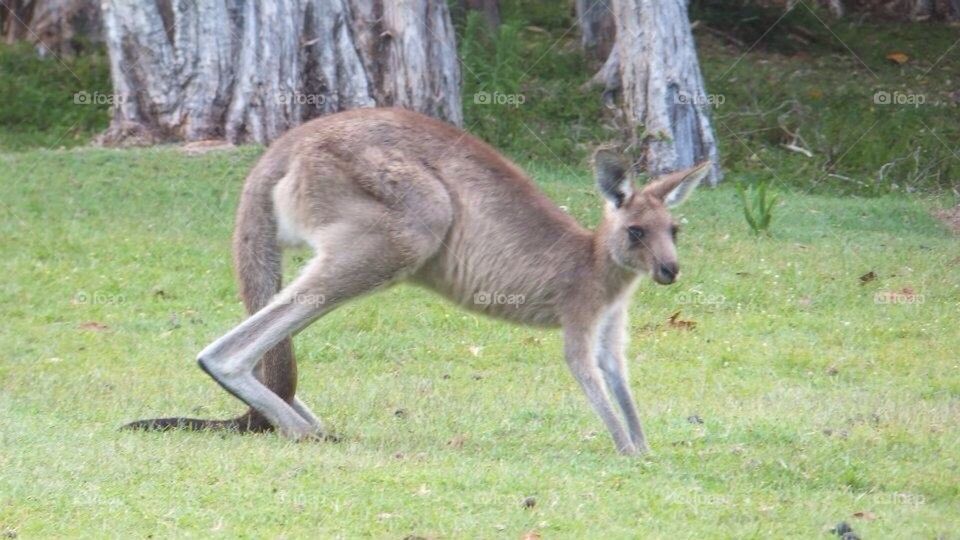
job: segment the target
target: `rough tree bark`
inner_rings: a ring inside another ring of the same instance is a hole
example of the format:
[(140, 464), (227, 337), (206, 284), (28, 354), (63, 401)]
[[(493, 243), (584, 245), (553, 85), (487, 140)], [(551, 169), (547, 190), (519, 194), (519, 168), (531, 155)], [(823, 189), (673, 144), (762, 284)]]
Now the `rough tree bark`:
[[(833, 17), (840, 18), (844, 16), (846, 10), (844, 5), (843, 0), (819, 0), (819, 3), (827, 8)], [(787, 0), (785, 5), (787, 10), (790, 10), (795, 8), (799, 0)]]
[(613, 15), (611, 0), (576, 0), (575, 5), (577, 20), (581, 33), (581, 41), (587, 56), (593, 60), (603, 61), (608, 58), (615, 44), (616, 26)]
[(27, 41), (37, 45), (39, 53), (72, 54), (79, 51), (81, 38), (88, 43), (100, 42), (100, 9), (98, 0), (5, 0), (0, 3), (0, 31), (3, 37), (3, 41), (9, 44), (20, 41)]
[(611, 107), (615, 105), (615, 102), (621, 88), (620, 59), (618, 48), (614, 46), (601, 68), (584, 84), (582, 89), (585, 91), (598, 86), (603, 88), (603, 100), (606, 105)]
[[(100, 139), (105, 144), (134, 144), (173, 140), (224, 138), (232, 142), (270, 142), (291, 127), (316, 116), (350, 108), (380, 105), (399, 105), (460, 124), (459, 75), (452, 27), (444, 0), (413, 0), (383, 3), (371, 0), (209, 0), (111, 0), (104, 2), (103, 17), (115, 95), (112, 123)], [(377, 17), (364, 26), (363, 13)]]
[(616, 52), (618, 56), (620, 91), (625, 119), (630, 128), (632, 145), (640, 150), (645, 169), (653, 175), (690, 166), (705, 159), (714, 161), (714, 168), (708, 180), (713, 185), (721, 179), (717, 156), (717, 148), (708, 110), (715, 101), (706, 94), (691, 30), (685, 0), (613, 0), (617, 29)]
[(10, 44), (26, 39), (30, 34), (29, 26), (36, 3), (32, 0), (6, 0), (0, 7), (0, 28), (5, 43)]
[(366, 71), (370, 76), (374, 96), (378, 104), (399, 106), (412, 109), (444, 119), (458, 126), (462, 125), (462, 113), (460, 75), (454, 30), (446, 0), (352, 0), (353, 25), (356, 30), (358, 47)]
[(844, 16), (845, 11), (844, 6), (842, 0), (827, 0), (827, 6), (834, 17), (840, 18)]

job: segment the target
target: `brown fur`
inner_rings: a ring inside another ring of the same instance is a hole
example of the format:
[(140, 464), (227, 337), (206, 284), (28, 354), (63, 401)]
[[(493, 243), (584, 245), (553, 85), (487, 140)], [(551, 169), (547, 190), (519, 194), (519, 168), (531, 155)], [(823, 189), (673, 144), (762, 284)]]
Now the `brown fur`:
[[(270, 147), (247, 178), (238, 212), (233, 249), (241, 293), (251, 317), (200, 353), (199, 364), (229, 392), (251, 405), (251, 411), (228, 426), (274, 426), (295, 439), (318, 434), (323, 426), (296, 397), (296, 367), (289, 339), (293, 334), (345, 301), (405, 279), (429, 288), (470, 310), (524, 324), (564, 328), (566, 362), (623, 454), (647, 450), (627, 381), (623, 354), (627, 304), (638, 274), (647, 273), (660, 283), (672, 283), (678, 272), (671, 219), (663, 201), (685, 197), (708, 171), (707, 163), (660, 179), (635, 192), (628, 168), (608, 149), (594, 155), (600, 188), (608, 202), (602, 224), (594, 232), (585, 229), (538, 190), (535, 184), (519, 169), (486, 144), (448, 124), (402, 109), (360, 109), (320, 118), (289, 131)], [(280, 242), (310, 245), (317, 254), (294, 282), (280, 291)], [(204, 425), (200, 420), (165, 419), (171, 426), (222, 427), (223, 422)], [(620, 405), (626, 427), (611, 406), (608, 391)], [(163, 428), (144, 420), (134, 427)]]

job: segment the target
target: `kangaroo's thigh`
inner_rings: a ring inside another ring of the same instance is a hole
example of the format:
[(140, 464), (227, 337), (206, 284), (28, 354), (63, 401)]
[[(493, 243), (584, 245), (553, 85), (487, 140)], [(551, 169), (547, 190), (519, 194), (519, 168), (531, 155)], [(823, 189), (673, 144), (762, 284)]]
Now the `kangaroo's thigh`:
[[(367, 223), (357, 224), (346, 223), (324, 231), (321, 248), (296, 279), (280, 292), (269, 304), (202, 351), (198, 359), (202, 368), (227, 390), (256, 410), (289, 437), (300, 438), (312, 434), (320, 424), (306, 419), (285, 401), (272, 392), (253, 375), (257, 362), (264, 352), (347, 301), (389, 285), (413, 271), (429, 254), (427, 249), (402, 242)], [(383, 223), (387, 228), (397, 226), (397, 216), (385, 216)]]

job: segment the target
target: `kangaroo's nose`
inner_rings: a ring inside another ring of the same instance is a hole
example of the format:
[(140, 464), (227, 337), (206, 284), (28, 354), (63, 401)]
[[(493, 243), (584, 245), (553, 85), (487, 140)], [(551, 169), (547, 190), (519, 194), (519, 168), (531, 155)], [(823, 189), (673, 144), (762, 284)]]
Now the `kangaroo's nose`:
[(674, 263), (663, 263), (659, 265), (657, 276), (657, 281), (662, 284), (669, 284), (674, 282), (679, 272), (678, 264)]

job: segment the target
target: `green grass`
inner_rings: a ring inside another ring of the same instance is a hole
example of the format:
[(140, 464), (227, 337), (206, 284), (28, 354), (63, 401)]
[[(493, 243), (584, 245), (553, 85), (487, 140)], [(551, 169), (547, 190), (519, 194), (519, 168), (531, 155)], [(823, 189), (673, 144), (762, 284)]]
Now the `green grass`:
[(96, 134), (107, 127), (111, 96), (107, 56), (101, 52), (76, 57), (38, 56), (34, 48), (26, 44), (11, 45), (0, 45), (0, 95), (4, 96), (0, 103), (0, 150), (17, 150), (33, 148), (53, 148), (70, 147), (87, 144)]
[[(955, 191), (960, 183), (957, 115), (959, 100), (953, 93), (960, 70), (956, 48), (957, 30), (945, 25), (839, 22), (807, 20), (807, 28), (823, 36), (821, 42), (789, 55), (757, 47), (749, 56), (712, 36), (698, 34), (702, 65), (708, 91), (724, 99), (713, 115), (724, 167), (743, 178), (774, 177), (777, 184), (793, 186), (808, 191), (869, 195), (918, 190)], [(895, 51), (908, 55), (908, 62), (901, 66), (884, 58)], [(810, 157), (783, 147), (790, 142), (811, 152)], [(782, 22), (770, 34), (790, 33)], [(915, 104), (889, 102), (916, 100)]]
[[(701, 190), (676, 215), (685, 223), (679, 247), (685, 276), (672, 288), (643, 283), (632, 307), (631, 378), (655, 455), (648, 459), (620, 458), (563, 364), (558, 333), (515, 327), (458, 310), (431, 293), (404, 285), (339, 309), (297, 337), (302, 398), (344, 438), (339, 444), (292, 444), (274, 435), (246, 436), (203, 433), (132, 433), (116, 431), (127, 420), (164, 414), (228, 417), (242, 408), (194, 366), (197, 351), (242, 319), (229, 264), (229, 231), (240, 182), (259, 149), (186, 157), (170, 147), (145, 150), (34, 151), (0, 155), (0, 242), (4, 277), (0, 289), (0, 534), (25, 538), (115, 536), (386, 537), (514, 538), (535, 529), (546, 538), (828, 538), (827, 527), (845, 519), (865, 538), (951, 538), (960, 528), (960, 364), (960, 260), (956, 240), (929, 216), (928, 208), (957, 201), (888, 195), (865, 200), (783, 192), (769, 237), (754, 238), (744, 223), (734, 189)], [(596, 223), (600, 204), (585, 170), (536, 164), (529, 167), (548, 194), (585, 223)], [(909, 304), (879, 303), (876, 294), (910, 287), (918, 296)], [(692, 332), (671, 328), (665, 321), (675, 311), (698, 324)], [(851, 517), (862, 510), (877, 514), (875, 521)], [(863, 285), (858, 278), (871, 270), (878, 278)], [(533, 509), (520, 505), (528, 495), (537, 499)]]
[[(695, 33), (707, 91), (718, 104), (712, 114), (723, 168), (746, 182), (770, 177), (777, 186), (816, 192), (872, 196), (918, 190), (933, 193), (952, 193), (960, 183), (960, 129), (956, 120), (960, 97), (955, 90), (960, 76), (956, 28), (940, 23), (908, 24), (864, 22), (855, 17), (839, 21), (808, 11), (806, 1), (781, 20), (781, 10), (761, 10), (751, 3), (704, 0), (695, 4), (692, 17), (706, 26), (734, 36), (745, 45), (735, 46), (702, 28)], [(596, 69), (582, 55), (571, 12), (552, 2), (514, 0), (504, 1), (504, 25), (497, 36), (488, 36), (480, 20), (457, 23), (462, 67), (465, 127), (521, 161), (546, 161), (579, 167), (596, 143), (622, 138), (622, 127), (602, 105), (599, 91), (579, 88)], [(110, 89), (107, 60), (103, 52), (74, 58), (37, 58), (29, 47), (0, 46), (0, 94), (13, 97), (0, 102), (0, 150), (83, 146), (108, 125)], [(919, 105), (875, 103), (877, 92), (922, 101)], [(475, 96), (484, 92), (504, 100), (503, 106), (476, 101)], [(905, 53), (909, 60), (901, 66), (885, 58), (891, 52)], [(810, 157), (783, 147), (792, 142), (812, 153)], [(89, 102), (74, 103), (78, 92), (85, 92)]]

